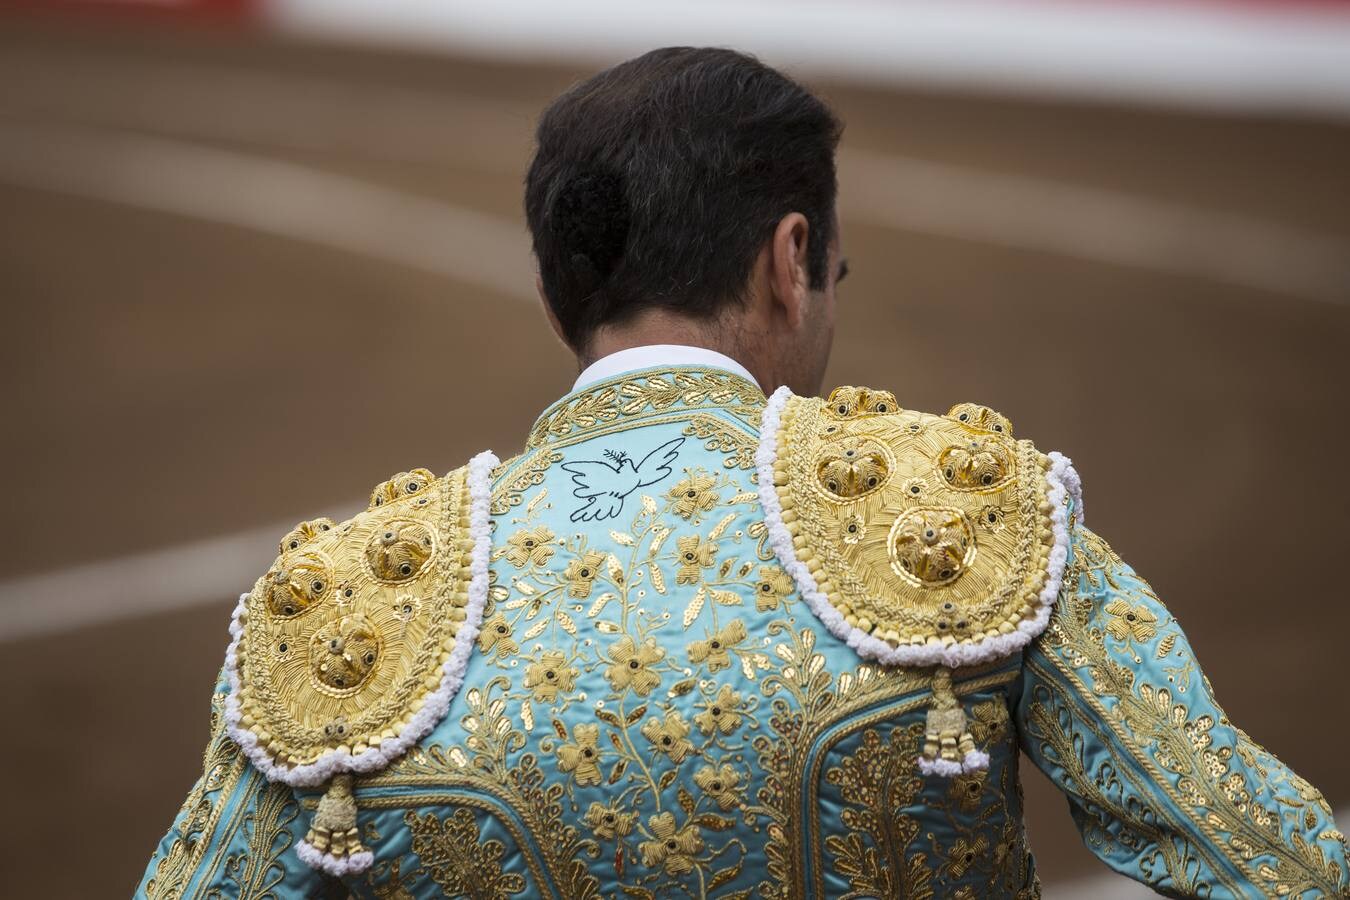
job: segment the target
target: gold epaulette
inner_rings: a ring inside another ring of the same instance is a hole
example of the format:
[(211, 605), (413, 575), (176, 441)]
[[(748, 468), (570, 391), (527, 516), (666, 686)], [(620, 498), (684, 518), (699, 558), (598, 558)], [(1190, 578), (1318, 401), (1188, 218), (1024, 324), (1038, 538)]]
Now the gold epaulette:
[[(766, 409), (759, 462), (760, 491), (775, 551), (822, 623), (862, 655), (890, 665), (955, 667), (989, 662), (1016, 652), (1044, 629), (1059, 588), (1067, 552), (1067, 484), (1077, 485), (1068, 460), (1057, 454), (1043, 455), (1028, 441), (1014, 439), (1010, 421), (986, 407), (961, 403), (942, 417), (901, 409), (892, 393), (844, 386), (824, 401), (776, 392)], [(950, 698), (939, 697), (940, 705), (951, 707)]]
[(1027, 441), (1014, 439), (1010, 421), (986, 407), (961, 403), (943, 417), (901, 409), (892, 393), (844, 386), (824, 400), (785, 397), (777, 430), (772, 476), (777, 501), (797, 560), (812, 573), (816, 588), (849, 629), (874, 640), (860, 645), (865, 654), (903, 664), (973, 664), (1010, 653), (1035, 623), (1044, 605), (1056, 540), (1051, 460)]
[(368, 510), (339, 525), (325, 518), (301, 523), (281, 540), (277, 561), (240, 602), (232, 628), (235, 638), (226, 661), (232, 683), (226, 713), (231, 735), (267, 776), (297, 786), (330, 784), (329, 794), (299, 851), (308, 863), (336, 874), (358, 871), (371, 861), (355, 830), (355, 807), (351, 800), (351, 774), (383, 769), (437, 724), (461, 678), (479, 623), (486, 590), (487, 523), (487, 473), (495, 459), (488, 454), (440, 479), (424, 468), (401, 473), (375, 487)]

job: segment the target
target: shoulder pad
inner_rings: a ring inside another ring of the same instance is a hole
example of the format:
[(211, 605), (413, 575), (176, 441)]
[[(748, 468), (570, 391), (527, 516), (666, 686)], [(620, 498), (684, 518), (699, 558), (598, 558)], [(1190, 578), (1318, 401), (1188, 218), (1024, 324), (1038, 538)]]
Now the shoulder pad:
[(1043, 455), (1028, 441), (1014, 440), (1010, 421), (987, 407), (960, 403), (943, 417), (900, 409), (891, 393), (844, 386), (824, 400), (796, 397), (781, 388), (766, 405), (758, 458), (759, 488), (775, 552), (818, 618), (863, 656), (894, 665), (970, 665), (1012, 654), (1045, 628), (1062, 579), (1068, 540), (1067, 486), (1078, 485), (1069, 460), (1057, 454)]
[(495, 457), (483, 453), (467, 466), (438, 479), (423, 468), (400, 474), (376, 487), (367, 511), (339, 525), (325, 518), (301, 523), (281, 540), (278, 559), (237, 606), (226, 664), (232, 687), (226, 701), (226, 716), (231, 736), (267, 776), (297, 786), (318, 784), (341, 772), (368, 772), (384, 767), (429, 731), (444, 714), (459, 683), (479, 627), (487, 592), (488, 496)]

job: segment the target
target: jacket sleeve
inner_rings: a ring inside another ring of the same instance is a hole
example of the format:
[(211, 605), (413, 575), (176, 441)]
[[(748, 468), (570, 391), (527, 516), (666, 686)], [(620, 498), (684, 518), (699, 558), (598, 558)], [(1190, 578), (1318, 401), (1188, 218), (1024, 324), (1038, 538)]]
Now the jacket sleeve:
[(1235, 726), (1220, 709), (1181, 629), (1149, 587), (1098, 537), (1079, 525), (1073, 528), (1069, 563), (1058, 607), (1047, 630), (1028, 648), (1015, 715), (1023, 750), (1065, 795), (1086, 846), (1111, 868), (1168, 896), (1222, 898), (1272, 897), (1315, 898), (1350, 896), (1346, 845), (1321, 794)]
[(269, 782), (251, 766), (225, 731), (223, 709), (227, 687), (223, 673), (212, 700), (212, 728), (201, 774), (150, 861), (134, 897), (155, 900), (161, 898), (252, 897), (297, 898), (326, 895), (326, 879), (304, 864), (292, 848), (304, 834), (303, 818), (290, 787)]

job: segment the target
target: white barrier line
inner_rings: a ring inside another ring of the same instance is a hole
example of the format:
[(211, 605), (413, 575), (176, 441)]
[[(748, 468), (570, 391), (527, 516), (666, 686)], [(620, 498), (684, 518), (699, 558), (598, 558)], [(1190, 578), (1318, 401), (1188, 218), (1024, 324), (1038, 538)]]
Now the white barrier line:
[(884, 227), (1051, 253), (1089, 261), (1204, 278), (1218, 283), (1290, 294), (1313, 300), (1341, 304), (1350, 303), (1350, 241), (1234, 213), (1219, 213), (1118, 192), (1021, 175), (990, 172), (842, 147), (839, 158), (843, 218)]
[[(0, 643), (36, 638), (109, 622), (218, 603), (222, 610), (221, 631), (224, 635), (229, 610), (241, 592), (248, 590), (276, 556), (277, 541), (295, 525), (290, 521), (104, 561), (83, 563), (57, 571), (0, 580)], [(362, 505), (355, 502), (345, 507), (347, 514)]]
[(450, 3), (438, 0), (271, 0), (263, 9), (277, 27), (305, 36), (473, 53), (531, 61), (612, 62), (656, 47), (676, 45), (727, 45), (762, 55), (768, 62), (801, 71), (874, 83), (935, 85), (960, 89), (1130, 100), (1209, 109), (1293, 111), (1341, 117), (1350, 114), (1350, 15), (1332, 5), (1301, 9), (1242, 8), (1239, 4), (1051, 3), (986, 0), (907, 2), (900, 0), (835, 0), (829, 3), (770, 0), (568, 0), (495, 0), (491, 3)]
[[(502, 218), (291, 163), (165, 139), (43, 126), (0, 124), (0, 181), (98, 199), (246, 228), (408, 266), (534, 303), (533, 266), (524, 228)], [(1183, 275), (1338, 304), (1350, 303), (1350, 242), (1242, 215), (1222, 213), (1028, 176), (1004, 174), (843, 147), (839, 155), (844, 219), (883, 227), (1042, 252), (1089, 261)]]
[(215, 140), (310, 152), (357, 156), (396, 164), (459, 165), (520, 180), (531, 149), (534, 123), (543, 108), (511, 99), (468, 94), (454, 86), (400, 87), (293, 72), (246, 69), (215, 63), (180, 64), (121, 57), (111, 59), (52, 52), (49, 48), (9, 48), (0, 59), (0, 109), (15, 119), (59, 121), (196, 140)]
[(533, 267), (525, 225), (352, 178), (263, 157), (149, 137), (6, 123), (0, 125), (0, 181), (243, 228), (403, 265), (534, 304)]

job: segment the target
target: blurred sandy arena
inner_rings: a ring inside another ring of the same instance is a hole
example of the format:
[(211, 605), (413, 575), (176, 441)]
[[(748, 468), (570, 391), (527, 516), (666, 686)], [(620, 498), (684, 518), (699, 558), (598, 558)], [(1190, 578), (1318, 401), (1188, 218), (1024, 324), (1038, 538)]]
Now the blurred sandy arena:
[[(1095, 528), (1140, 569), (1185, 626), (1230, 717), (1322, 790), (1350, 821), (1345, 640), (1350, 620), (1340, 548), (1350, 538), (1346, 353), (1350, 331), (1350, 13), (1346, 3), (913, 2), (475, 3), (333, 0), (11, 3), (0, 6), (0, 279), (4, 300), (5, 473), (10, 506), (0, 539), (0, 720), (7, 728), (0, 896), (126, 897), (197, 773), (232, 600), (271, 562), (277, 537), (302, 518), (354, 515), (368, 486), (412, 465), (446, 471), (484, 447), (514, 453), (535, 416), (571, 383), (571, 363), (536, 309), (520, 193), (535, 114), (583, 73), (657, 45), (719, 43), (759, 53), (817, 86), (848, 122), (840, 159), (842, 232), (850, 265), (830, 383), (877, 384), (917, 409), (974, 399), (1008, 413), (1022, 433), (1072, 454), (1083, 477)], [(1062, 801), (1026, 766), (1030, 826), (1048, 897), (1138, 897), (1084, 852)], [(500, 367), (506, 349), (529, 368)]]

